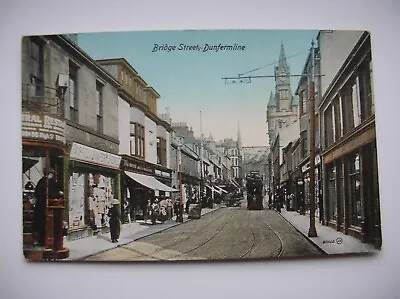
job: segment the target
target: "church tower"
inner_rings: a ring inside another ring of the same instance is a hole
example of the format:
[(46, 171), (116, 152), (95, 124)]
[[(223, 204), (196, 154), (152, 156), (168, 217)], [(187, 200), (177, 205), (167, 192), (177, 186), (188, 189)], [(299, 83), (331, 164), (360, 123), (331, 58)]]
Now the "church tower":
[(267, 122), (269, 143), (271, 143), (280, 128), (284, 126), (288, 126), (298, 120), (297, 110), (298, 112), (298, 98), (292, 94), (290, 83), (290, 68), (287, 61), (283, 44), (281, 44), (278, 62), (274, 69), (275, 83), (275, 92), (271, 91), (269, 101), (267, 107)]

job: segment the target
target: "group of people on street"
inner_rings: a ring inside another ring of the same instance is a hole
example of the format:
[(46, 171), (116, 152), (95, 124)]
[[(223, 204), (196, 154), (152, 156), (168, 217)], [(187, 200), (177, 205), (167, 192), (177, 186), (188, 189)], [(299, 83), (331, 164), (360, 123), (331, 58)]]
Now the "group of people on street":
[[(38, 245), (43, 246), (45, 245), (46, 228), (46, 214), (47, 208), (46, 206), (47, 198), (56, 198), (64, 196), (60, 185), (56, 183), (54, 177), (55, 173), (53, 169), (49, 169), (46, 174), (37, 184), (34, 191), (36, 201), (34, 208), (34, 227), (35, 235)], [(184, 205), (177, 198), (173, 203), (173, 200), (162, 195), (158, 199), (154, 198), (147, 200), (147, 204), (141, 205), (143, 212), (145, 222), (146, 224), (149, 217), (152, 224), (156, 225), (159, 220), (162, 224), (167, 220), (172, 220), (175, 215), (176, 217), (176, 222), (183, 222)], [(108, 212), (111, 242), (116, 244), (119, 240), (123, 219), (122, 219), (120, 203), (118, 199), (112, 199)], [(129, 204), (126, 208), (129, 215), (133, 212), (135, 213), (135, 209)]]

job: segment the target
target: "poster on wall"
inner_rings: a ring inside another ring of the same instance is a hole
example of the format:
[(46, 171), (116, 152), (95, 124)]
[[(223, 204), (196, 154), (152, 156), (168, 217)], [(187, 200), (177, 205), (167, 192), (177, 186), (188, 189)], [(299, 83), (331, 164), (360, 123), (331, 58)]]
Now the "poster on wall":
[(85, 201), (84, 196), (84, 185), (85, 181), (84, 178), (84, 174), (76, 173), (75, 172), (70, 176), (69, 185), (69, 229), (79, 228), (84, 226), (84, 205)]
[(89, 177), (89, 183), (91, 204), (89, 205), (90, 212), (93, 218), (92, 220), (96, 230), (109, 225), (109, 220), (108, 211), (111, 206), (113, 197), (113, 182), (112, 178), (104, 176), (100, 174), (94, 174), (90, 173), (88, 177)]

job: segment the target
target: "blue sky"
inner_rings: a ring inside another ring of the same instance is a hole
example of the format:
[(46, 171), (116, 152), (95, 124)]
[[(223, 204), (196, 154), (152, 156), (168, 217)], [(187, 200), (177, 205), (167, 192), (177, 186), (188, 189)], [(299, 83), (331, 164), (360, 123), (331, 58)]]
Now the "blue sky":
[[(283, 43), (292, 75), (301, 73), (313, 38), (317, 37), (318, 30), (219, 30), (213, 31), (189, 30), (187, 31), (147, 31), (125, 32), (89, 33), (78, 34), (78, 42), (80, 47), (95, 59), (123, 57), (134, 67), (145, 81), (156, 89), (161, 96), (158, 103), (158, 113), (164, 113), (168, 106), (173, 122), (185, 122), (192, 127), (197, 137), (200, 133), (200, 110), (202, 111), (203, 135), (208, 136), (210, 132), (216, 140), (227, 138), (236, 138), (239, 124), (244, 146), (259, 146), (267, 144), (266, 125), (266, 109), (270, 94), (275, 88), (274, 78), (253, 79), (251, 84), (226, 84), (222, 77), (231, 77), (258, 68), (262, 68), (246, 75), (273, 75), (273, 63), (278, 60), (281, 42)], [(210, 45), (237, 45), (245, 46), (245, 50), (229, 51), (178, 51), (179, 44), (204, 46), (206, 43)], [(176, 46), (174, 51), (153, 51), (155, 44), (161, 45)], [(291, 77), (292, 92), (297, 88), (298, 77)]]

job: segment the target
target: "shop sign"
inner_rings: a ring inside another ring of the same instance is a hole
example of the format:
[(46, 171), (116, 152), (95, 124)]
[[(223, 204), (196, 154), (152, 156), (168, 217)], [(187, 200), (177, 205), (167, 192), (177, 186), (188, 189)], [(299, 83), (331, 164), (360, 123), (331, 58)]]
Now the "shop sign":
[(63, 143), (65, 144), (65, 121), (55, 117), (44, 114), (36, 113), (22, 112), (22, 138), (27, 138), (40, 140), (47, 141), (53, 141)]
[(376, 137), (375, 127), (373, 127), (366, 131), (364, 132), (350, 140), (348, 142), (333, 150), (324, 156), (324, 163), (327, 164), (338, 158), (343, 156), (359, 148), (375, 139)]
[[(303, 173), (308, 171), (310, 167), (310, 163), (308, 162), (307, 164), (302, 166), (302, 171)], [(315, 166), (319, 165), (321, 160), (320, 157), (320, 155), (317, 155), (315, 158)]]
[(70, 154), (70, 159), (75, 160), (106, 167), (115, 169), (119, 169), (121, 158), (120, 156), (106, 152), (90, 147), (77, 143), (73, 143)]
[(126, 170), (130, 170), (134, 172), (138, 172), (139, 171), (148, 173), (152, 174), (153, 173), (153, 169), (151, 167), (144, 165), (139, 165), (133, 162), (127, 161), (129, 160), (124, 160), (123, 163), (124, 167)]
[(171, 178), (171, 173), (159, 170), (156, 169), (155, 171), (155, 175), (161, 176), (162, 177)]

